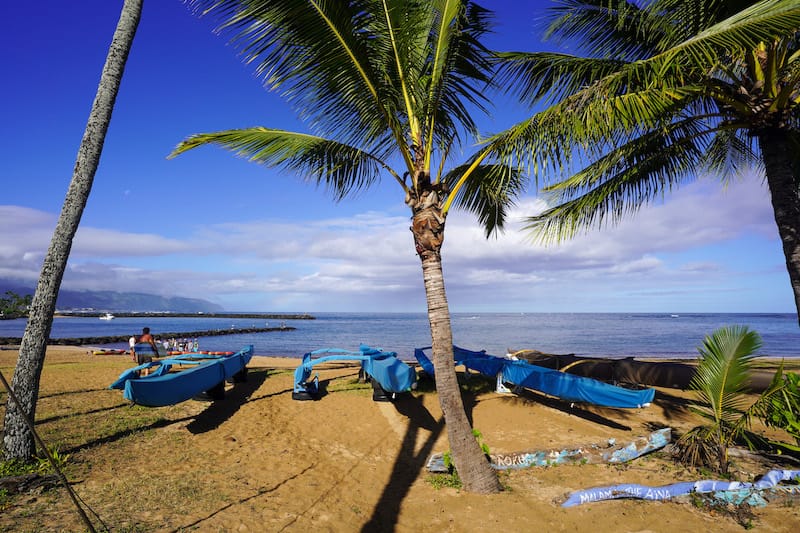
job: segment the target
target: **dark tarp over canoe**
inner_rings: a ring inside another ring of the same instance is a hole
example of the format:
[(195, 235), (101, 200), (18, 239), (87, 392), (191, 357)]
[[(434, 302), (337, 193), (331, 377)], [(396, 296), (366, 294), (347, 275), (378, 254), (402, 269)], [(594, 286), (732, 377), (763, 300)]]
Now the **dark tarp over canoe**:
[[(615, 383), (624, 383), (687, 390), (695, 373), (696, 365), (671, 361), (640, 361), (630, 357), (621, 359), (581, 357), (570, 354), (548, 354), (534, 350), (522, 350), (516, 351), (508, 349), (511, 355), (535, 365), (553, 369), (568, 373)], [(773, 371), (752, 371), (749, 380), (749, 389), (753, 392), (761, 392), (768, 387), (774, 375)]]

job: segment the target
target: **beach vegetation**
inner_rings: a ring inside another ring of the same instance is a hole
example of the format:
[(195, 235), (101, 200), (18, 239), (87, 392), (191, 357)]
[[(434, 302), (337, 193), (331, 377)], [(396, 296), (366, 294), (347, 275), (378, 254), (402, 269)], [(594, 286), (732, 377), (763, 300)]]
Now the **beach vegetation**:
[[(781, 412), (785, 409), (791, 409), (793, 404), (784, 404), (785, 398), (792, 398), (791, 381), (785, 380), (779, 367), (770, 385), (754, 401), (750, 398), (748, 385), (754, 359), (761, 346), (761, 339), (758, 333), (743, 326), (728, 326), (717, 330), (705, 338), (699, 350), (700, 356), (696, 373), (690, 384), (690, 389), (696, 393), (698, 401), (690, 405), (691, 410), (705, 419), (706, 423), (688, 431), (676, 443), (678, 457), (683, 462), (700, 467), (704, 467), (724, 475), (729, 474), (728, 448), (735, 444), (743, 444), (752, 449), (762, 448), (769, 441), (751, 431), (751, 420), (756, 417), (763, 419), (767, 413)], [(776, 412), (774, 405), (781, 406)]]
[(337, 201), (356, 194), (387, 178), (411, 211), (410, 243), (420, 260), (431, 332), (436, 385), (456, 463), (467, 491), (489, 493), (500, 491), (500, 483), (471, 434), (453, 363), (453, 339), (441, 259), (446, 218), (452, 208), (461, 208), (475, 215), (487, 237), (504, 228), (508, 209), (527, 183), (516, 164), (502, 164), (487, 150), (462, 159), (463, 149), (476, 143), (478, 132), (473, 113), (485, 113), (490, 103), (486, 96), (494, 77), (492, 55), (481, 41), (491, 27), (490, 13), (470, 0), (362, 0), (355, 2), (298, 2), (290, 0), (251, 3), (234, 0), (190, 0), (194, 12), (219, 22), (217, 32), (226, 35), (269, 89), (279, 90), (311, 130), (297, 133), (263, 126), (190, 135), (174, 149), (171, 158), (204, 145), (217, 145), (258, 164), (285, 169), (310, 182), (328, 189)]
[(21, 295), (9, 290), (5, 292), (5, 297), (0, 297), (0, 319), (13, 319), (27, 316), (32, 300), (32, 294)]
[[(452, 451), (448, 450), (443, 453), (443, 462), (447, 472), (431, 474), (428, 479), (436, 489), (444, 487), (459, 489), (463, 488), (463, 483), (458, 473), (457, 467), (453, 459)], [(472, 433), (476, 440), (488, 464), (490, 463), (490, 449), (487, 443), (483, 441), (483, 434), (477, 429), (473, 428)]]
[(749, 374), (749, 365), (761, 345), (761, 336), (745, 327), (733, 326), (720, 329), (707, 336), (699, 349), (700, 357), (696, 373), (690, 384), (690, 389), (696, 392), (699, 401), (689, 407), (708, 422), (694, 428), (678, 439), (677, 446), (679, 456), (683, 462), (712, 469), (725, 475), (729, 470), (728, 448), (739, 437), (746, 423), (747, 381)]
[(768, 441), (771, 445), (775, 446), (779, 452), (784, 452), (794, 455), (800, 455), (800, 374), (792, 372), (782, 372), (782, 364), (776, 372), (771, 388), (775, 388), (775, 393), (763, 401), (757, 403), (755, 415), (767, 426), (785, 431), (790, 438), (794, 439), (794, 443)]
[(453, 470), (452, 472), (442, 473), (436, 473), (428, 475), (428, 481), (435, 489), (448, 488), (459, 490), (463, 487), (463, 483), (459, 477), (457, 471)]
[(800, 4), (795, 0), (777, 0), (721, 2), (716, 0), (649, 0), (635, 3), (626, 0), (574, 0), (559, 3), (546, 11), (546, 39), (566, 41), (581, 53), (521, 52), (501, 53), (500, 83), (539, 111), (491, 139), (491, 145), (508, 159), (524, 160), (537, 177), (549, 177), (545, 191), (548, 208), (526, 219), (532, 237), (547, 242), (558, 242), (586, 230), (618, 222), (683, 185), (706, 175), (718, 177), (723, 185), (752, 167), (764, 174), (800, 321), (800, 75)]
[(48, 249), (45, 256), (35, 292), (32, 299), (11, 386), (17, 401), (7, 400), (4, 424), (3, 448), (6, 459), (30, 460), (35, 450), (34, 436), (27, 423), (34, 421), (40, 380), (62, 278), (65, 272), (73, 241), (89, 197), (124, 70), (141, 15), (143, 0), (125, 0), (100, 79), (95, 98), (78, 151), (71, 181)]
[(62, 469), (67, 465), (70, 458), (70, 454), (60, 452), (58, 448), (54, 447), (48, 449), (50, 460), (44, 452), (39, 455), (34, 456), (31, 460), (26, 461), (18, 459), (13, 459), (0, 461), (0, 478), (33, 474), (47, 475), (55, 472), (53, 462), (58, 469)]

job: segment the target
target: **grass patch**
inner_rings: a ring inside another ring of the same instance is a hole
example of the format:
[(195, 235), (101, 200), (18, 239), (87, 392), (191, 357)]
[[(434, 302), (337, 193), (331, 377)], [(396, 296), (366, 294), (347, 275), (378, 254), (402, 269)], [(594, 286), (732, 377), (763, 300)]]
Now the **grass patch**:
[(351, 391), (367, 393), (372, 391), (372, 385), (368, 382), (359, 382), (358, 379), (335, 379), (328, 383), (326, 390), (329, 392), (346, 392)]
[(427, 479), (430, 484), (436, 489), (449, 488), (460, 490), (463, 485), (461, 480), (456, 471), (454, 469), (452, 472), (446, 473), (438, 473), (429, 475)]

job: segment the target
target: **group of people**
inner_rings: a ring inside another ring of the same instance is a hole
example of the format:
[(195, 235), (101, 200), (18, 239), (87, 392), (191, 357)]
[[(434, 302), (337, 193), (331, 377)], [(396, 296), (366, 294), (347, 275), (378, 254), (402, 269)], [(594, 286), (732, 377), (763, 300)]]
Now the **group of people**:
[(190, 352), (195, 352), (199, 351), (199, 344), (197, 339), (183, 338), (179, 339), (171, 338), (168, 340), (164, 340), (163, 343), (164, 347), (169, 351)]

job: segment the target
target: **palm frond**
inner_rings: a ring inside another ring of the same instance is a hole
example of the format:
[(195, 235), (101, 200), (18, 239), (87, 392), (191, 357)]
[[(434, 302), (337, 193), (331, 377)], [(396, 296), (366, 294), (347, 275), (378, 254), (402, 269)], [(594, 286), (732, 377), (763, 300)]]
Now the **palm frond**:
[(725, 177), (738, 175), (743, 169), (752, 167), (752, 162), (759, 159), (754, 148), (753, 139), (744, 127), (725, 127), (717, 131), (707, 148), (704, 159), (708, 169), (712, 170)]
[(451, 189), (460, 181), (465, 172), (470, 172), (468, 179), (464, 180), (462, 185), (453, 191), (452, 205), (464, 209), (476, 215), (479, 222), (483, 227), (487, 237), (502, 230), (506, 221), (508, 210), (515, 205), (515, 201), (524, 189), (526, 182), (524, 175), (517, 170), (504, 165), (494, 164), (486, 164), (477, 166), (470, 171), (470, 164), (456, 167), (444, 176), (444, 180)]
[(562, 0), (548, 10), (548, 18), (551, 22), (545, 34), (545, 38), (556, 38), (565, 42), (578, 42), (584, 52), (595, 57), (607, 57), (625, 61), (630, 61), (654, 55), (665, 42), (670, 42), (669, 36), (677, 29), (663, 15), (663, 8), (654, 15), (646, 3), (642, 8), (642, 3), (623, 0)]
[(311, 135), (264, 128), (250, 128), (192, 135), (180, 143), (168, 157), (173, 157), (202, 145), (213, 144), (220, 146), (252, 161), (266, 166), (283, 168), (297, 173), (304, 178), (326, 186), (338, 201), (354, 191), (363, 190), (379, 179), (381, 169), (390, 172), (398, 181), (403, 182), (386, 164), (376, 157), (357, 148), (335, 141)]
[(616, 59), (588, 58), (553, 52), (505, 52), (496, 54), (499, 60), (497, 83), (508, 92), (517, 95), (531, 106), (540, 101), (555, 102), (563, 99), (579, 91), (599, 79), (618, 71), (626, 63)]
[(708, 422), (686, 433), (677, 443), (679, 454), (684, 461), (711, 467), (727, 474), (728, 468), (728, 446), (741, 437), (750, 438), (745, 432), (750, 415), (744, 408), (747, 402), (746, 393), (753, 358), (761, 345), (760, 335), (744, 326), (729, 326), (718, 329), (704, 339), (703, 346), (698, 349), (701, 356), (694, 376), (690, 383), (690, 389), (695, 391), (700, 402), (690, 406), (692, 410), (705, 418)]
[(282, 94), (313, 127), (327, 136), (338, 136), (348, 143), (377, 147), (376, 139), (384, 139), (387, 129), (393, 132), (395, 147), (405, 154), (407, 165), (412, 161), (403, 135), (408, 126), (399, 121), (404, 115), (402, 97), (394, 83), (391, 49), (384, 18), (376, 15), (380, 10), (380, 2), (365, 0), (343, 2), (327, 0), (283, 0), (279, 2), (263, 0), (188, 0), (195, 12), (215, 18), (219, 25), (217, 31), (228, 36), (230, 44), (239, 49), (244, 61), (255, 66), (255, 70), (269, 88), (282, 90)]
[(618, 74), (606, 77), (603, 81), (611, 89), (631, 84), (662, 83), (665, 77), (686, 75), (690, 71), (708, 71), (717, 64), (721, 51), (755, 50), (761, 42), (770, 42), (782, 36), (794, 34), (800, 26), (800, 4), (795, 0), (763, 0), (740, 11), (678, 44), (645, 60), (634, 62), (621, 69)]
[(724, 424), (730, 427), (734, 426), (742, 414), (746, 401), (745, 393), (753, 358), (761, 346), (760, 335), (744, 326), (731, 326), (718, 329), (704, 339), (703, 346), (699, 350), (701, 356), (696, 373), (690, 384), (690, 388), (696, 391), (701, 400), (709, 406), (708, 416), (717, 425)]
[(528, 219), (525, 227), (537, 240), (555, 242), (572, 237), (581, 229), (602, 226), (608, 220), (613, 224), (688, 180), (694, 179), (696, 171), (706, 166), (707, 146), (716, 130), (708, 128), (706, 117), (690, 115), (667, 125), (633, 137), (624, 144), (588, 159), (592, 162), (568, 178), (545, 188), (545, 199), (554, 207)]
[(438, 0), (431, 3), (436, 15), (428, 47), (431, 59), (426, 75), (431, 80), (425, 84), (427, 91), (421, 111), (427, 119), (426, 127), (428, 160), (424, 163), (426, 168), (430, 168), (430, 159), (434, 146), (446, 146), (460, 142), (460, 131), (466, 131), (473, 137), (477, 135), (477, 126), (471, 115), (476, 110), (482, 113), (487, 113), (487, 90), (493, 83), (494, 74), (490, 51), (482, 44), (481, 39), (493, 26), (489, 12), (472, 2), (456, 2), (452, 0)]
[(783, 366), (781, 362), (766, 390), (761, 393), (756, 401), (750, 405), (732, 425), (732, 429), (737, 435), (742, 434), (749, 429), (752, 418), (755, 417), (766, 418), (769, 414), (770, 408), (775, 401), (779, 402), (784, 401), (786, 406), (790, 408), (796, 408), (800, 406), (796, 404), (796, 399), (789, 396), (790, 388), (784, 379)]

